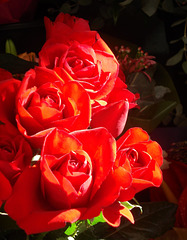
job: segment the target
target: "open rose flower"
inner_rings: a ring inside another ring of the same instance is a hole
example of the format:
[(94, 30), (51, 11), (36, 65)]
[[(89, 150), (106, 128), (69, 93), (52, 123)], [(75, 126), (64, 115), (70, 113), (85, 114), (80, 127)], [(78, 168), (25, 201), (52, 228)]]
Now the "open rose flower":
[(118, 199), (120, 201), (127, 201), (133, 198), (135, 194), (149, 187), (159, 187), (162, 182), (162, 172), (160, 168), (162, 164), (163, 160), (162, 153), (162, 149), (158, 143), (149, 139), (149, 135), (143, 130), (140, 128), (135, 127), (128, 130), (122, 137), (117, 140), (117, 155), (115, 165), (115, 167), (121, 169), (122, 173), (124, 170), (130, 172), (132, 176), (132, 184), (130, 188), (121, 190), (120, 195)]
[(63, 79), (61, 78), (52, 70), (44, 68), (37, 67), (27, 72), (21, 84), (17, 97), (17, 110), (16, 119), (18, 128), (23, 135), (31, 142), (34, 147), (41, 148), (43, 143), (44, 138), (51, 128), (56, 127), (70, 131), (87, 128), (89, 126), (91, 110), (90, 103), (90, 99), (87, 93), (79, 83), (73, 81), (65, 83)]
[(66, 81), (77, 81), (83, 86), (88, 93), (92, 101), (92, 115), (90, 124), (91, 128), (104, 127), (110, 131), (114, 137), (118, 137), (123, 130), (126, 123), (129, 108), (135, 107), (137, 96), (127, 90), (127, 86), (120, 78), (125, 76), (119, 70), (119, 65), (113, 53), (97, 32), (90, 30), (88, 22), (83, 19), (61, 13), (56, 18), (55, 22), (51, 22), (48, 18), (45, 18), (45, 22), (47, 39), (39, 54), (39, 63), (42, 67), (46, 67), (54, 70), (62, 77), (66, 76)]
[(6, 203), (5, 208), (10, 217), (14, 219), (21, 228), (25, 230), (27, 234), (49, 231), (64, 227), (67, 222), (72, 223), (78, 220), (89, 219), (99, 215), (101, 210), (105, 207), (109, 206), (115, 201), (119, 194), (120, 186), (128, 187), (131, 183), (131, 177), (128, 172), (122, 175), (116, 176), (112, 173), (112, 169), (116, 155), (116, 141), (106, 129), (102, 128), (88, 130), (81, 130), (70, 133), (57, 129), (53, 129), (47, 136), (45, 140), (41, 155), (41, 160), (35, 165), (25, 170), (18, 180), (15, 185), (13, 194)]
[[(107, 45), (102, 39), (96, 31), (90, 31), (85, 20), (86, 24), (87, 27), (82, 27), (82, 24), (75, 24), (82, 21), (78, 19), (70, 16), (69, 17), (61, 17), (62, 21), (63, 22), (57, 21), (52, 25), (52, 32), (53, 32), (42, 48), (39, 54), (39, 62), (40, 66), (49, 68), (53, 69), (58, 67), (69, 74), (73, 79), (81, 83), (88, 92), (89, 92), (91, 99), (99, 99), (105, 96), (113, 89), (116, 79), (118, 75), (119, 65), (114, 55)], [(70, 27), (73, 21), (75, 21), (74, 27)], [(63, 14), (59, 15), (63, 16)]]
[[(103, 215), (106, 221), (110, 223), (113, 227), (119, 227), (120, 223), (121, 216), (126, 216), (129, 220), (133, 221), (131, 214), (120, 202), (130, 201), (135, 195), (137, 193), (149, 187), (159, 187), (162, 182), (162, 173), (160, 167), (162, 164), (162, 152), (161, 148), (157, 142), (149, 140), (149, 135), (139, 127), (128, 129), (122, 137), (117, 140), (117, 154), (114, 166), (113, 175), (117, 176), (121, 176), (125, 175), (130, 174), (132, 178), (132, 182), (130, 186), (126, 187), (122, 187), (119, 195), (117, 199), (114, 203), (107, 207), (103, 209)], [(123, 177), (120, 181), (123, 182)]]

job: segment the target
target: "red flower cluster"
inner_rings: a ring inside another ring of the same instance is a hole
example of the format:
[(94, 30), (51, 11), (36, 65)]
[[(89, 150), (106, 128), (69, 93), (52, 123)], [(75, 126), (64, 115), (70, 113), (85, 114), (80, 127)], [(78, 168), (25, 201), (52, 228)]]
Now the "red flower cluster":
[(143, 53), (145, 52), (140, 48), (142, 47), (138, 47), (137, 51), (134, 57), (130, 56), (131, 54), (131, 49), (128, 47), (121, 46), (119, 49), (117, 45), (115, 48), (115, 49), (117, 53), (117, 60), (119, 61), (121, 69), (122, 69), (126, 76), (127, 76), (132, 73), (137, 72), (143, 72), (148, 78), (151, 82), (151, 78), (145, 71), (146, 69), (156, 64), (156, 62), (152, 59), (156, 58), (153, 56), (149, 56), (147, 52)]
[[(0, 201), (5, 203), (4, 208), (8, 215), (17, 222), (18, 226), (30, 234), (53, 230), (64, 227), (68, 223), (72, 223), (81, 220), (94, 218), (102, 212), (105, 220), (112, 226), (119, 226), (121, 216), (127, 217), (130, 221), (134, 222), (132, 214), (121, 202), (131, 200), (137, 192), (151, 186), (159, 187), (163, 179), (160, 167), (162, 163), (162, 150), (156, 142), (150, 140), (148, 134), (140, 128), (129, 129), (123, 136), (116, 140), (123, 131), (127, 118), (129, 108), (136, 107), (136, 96), (128, 90), (124, 80), (125, 76), (119, 71), (119, 64), (114, 55), (96, 31), (91, 31), (87, 21), (65, 14), (60, 14), (53, 23), (47, 17), (45, 20), (47, 39), (39, 54), (39, 66), (32, 69), (26, 73), (22, 82), (13, 78), (11, 74), (1, 68), (0, 81), (0, 126), (2, 130), (0, 136)], [(32, 158), (37, 152), (41, 158), (35, 162)]]

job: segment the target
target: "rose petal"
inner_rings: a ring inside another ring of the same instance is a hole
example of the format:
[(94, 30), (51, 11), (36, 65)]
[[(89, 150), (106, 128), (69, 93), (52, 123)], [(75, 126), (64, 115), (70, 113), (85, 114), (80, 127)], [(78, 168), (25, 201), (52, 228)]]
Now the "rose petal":
[(130, 145), (145, 141), (148, 141), (149, 139), (149, 134), (148, 136), (147, 132), (140, 128), (136, 127), (132, 128), (126, 131), (124, 135), (117, 140), (117, 146), (118, 150), (123, 148), (123, 146), (128, 147), (128, 145)]
[(101, 127), (105, 127), (115, 138), (119, 136), (122, 132), (125, 126), (127, 118), (129, 106), (129, 103), (126, 101), (122, 101), (111, 104), (110, 104), (106, 107), (105, 107), (101, 110), (95, 113), (92, 117), (92, 119), (90, 125), (92, 128)]
[(1, 207), (2, 201), (5, 201), (10, 195), (12, 191), (12, 188), (10, 183), (6, 177), (0, 172), (0, 190), (1, 188), (0, 193), (0, 205)]
[(104, 208), (102, 212), (103, 212), (103, 216), (106, 222), (113, 227), (118, 227), (120, 225), (120, 221), (121, 217), (122, 216), (126, 217), (131, 223), (134, 223), (134, 218), (132, 214), (129, 209), (124, 206), (118, 202), (115, 202), (115, 203), (106, 208)]
[(100, 187), (100, 186), (108, 174), (112, 167), (115, 159), (116, 153), (116, 144), (115, 140), (112, 136), (106, 129), (102, 128), (96, 128), (98, 129), (76, 131), (72, 133), (71, 134), (77, 138), (82, 143), (83, 149), (86, 153), (87, 152), (92, 161), (93, 168), (94, 182), (91, 197), (92, 198)]

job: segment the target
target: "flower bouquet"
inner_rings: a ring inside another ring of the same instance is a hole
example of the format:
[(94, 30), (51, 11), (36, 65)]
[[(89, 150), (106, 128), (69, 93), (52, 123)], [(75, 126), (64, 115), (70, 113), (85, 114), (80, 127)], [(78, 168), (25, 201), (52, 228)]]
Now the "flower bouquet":
[(96, 31), (91, 31), (87, 20), (60, 13), (54, 22), (47, 18), (44, 19), (46, 31), (46, 41), (38, 55), (38, 62), (21, 77), (1, 68), (0, 73), (0, 194), (1, 213), (0, 218), (2, 239), (132, 239), (148, 239), (158, 236), (173, 226), (176, 206), (168, 203), (138, 203), (135, 197), (136, 194), (150, 187), (159, 187), (162, 182), (162, 174), (161, 167), (163, 160), (161, 146), (156, 142), (151, 140), (147, 132), (138, 127), (131, 128), (124, 132), (129, 110), (138, 106), (136, 102), (139, 96), (128, 90), (125, 81), (125, 76), (114, 54)]

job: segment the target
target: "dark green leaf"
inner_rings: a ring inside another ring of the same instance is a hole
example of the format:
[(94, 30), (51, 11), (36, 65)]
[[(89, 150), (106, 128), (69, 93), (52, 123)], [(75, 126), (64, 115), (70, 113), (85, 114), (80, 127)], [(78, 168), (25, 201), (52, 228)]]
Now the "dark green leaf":
[(167, 60), (166, 65), (168, 66), (172, 66), (177, 64), (181, 61), (183, 57), (184, 49), (183, 48), (181, 49), (173, 56), (171, 58)]
[(84, 232), (77, 237), (76, 240), (96, 239), (121, 240), (145, 240), (157, 237), (161, 235), (165, 232), (173, 227), (175, 220), (175, 216), (177, 205), (171, 203), (165, 202), (151, 202), (147, 203), (142, 203), (141, 205), (143, 209), (143, 214), (137, 207), (132, 210), (135, 220), (135, 224), (131, 224), (126, 218), (122, 218), (120, 227), (114, 228), (105, 223), (99, 223), (90, 229)]
[(184, 61), (182, 64), (183, 71), (187, 74), (187, 61)]
[[(155, 103), (151, 104), (143, 104), (146, 106), (139, 109), (131, 109), (129, 112), (129, 117), (128, 117), (126, 126), (124, 130), (124, 132), (129, 128), (137, 126), (135, 127), (141, 127), (149, 133), (151, 133), (163, 120), (175, 107), (177, 103), (181, 103), (177, 92), (171, 77), (169, 74), (162, 65), (157, 63), (157, 67), (155, 72), (154, 73), (153, 78), (156, 84), (157, 85), (161, 85), (169, 88), (171, 92), (167, 93), (164, 97), (163, 100), (165, 101), (155, 101)], [(146, 92), (148, 88), (146, 85)]]
[(149, 16), (151, 16), (157, 11), (160, 1), (161, 0), (150, 0), (152, 1), (148, 0), (143, 0), (141, 1), (142, 5), (142, 11)]
[(15, 229), (17, 230), (4, 230), (0, 231), (0, 240), (25, 240), (27, 239), (27, 235), (26, 234), (23, 230), (19, 229)]
[(92, 30), (94, 30), (101, 29), (104, 25), (104, 19), (100, 17), (95, 18), (91, 23), (91, 26), (90, 26)]
[(185, 17), (184, 19), (181, 19), (175, 22), (170, 26), (173, 27), (174, 27), (178, 25), (182, 24), (186, 21)]
[(162, 9), (167, 12), (172, 12), (173, 14), (174, 10), (174, 5), (173, 0), (164, 0), (162, 3)]
[(134, 1), (132, 0), (126, 0), (124, 1), (119, 3), (120, 6), (124, 7)]
[(183, 36), (182, 41), (183, 39), (184, 44), (187, 44), (187, 36)]
[(33, 62), (26, 61), (22, 59), (11, 54), (0, 54), (0, 68), (3, 68), (7, 70), (13, 74), (19, 73), (24, 73), (30, 69), (30, 68), (34, 68), (34, 66), (38, 65), (37, 63)]
[[(67, 235), (64, 234), (66, 233), (64, 233), (66, 229), (66, 227), (70, 226), (67, 224), (68, 225), (64, 228), (59, 229), (57, 230), (51, 231), (47, 233), (44, 233), (44, 235), (42, 239), (45, 240), (58, 240), (56, 239), (61, 240), (65, 240), (67, 239)], [(37, 238), (36, 235), (33, 239), (34, 240), (38, 239)]]
[(66, 13), (70, 13), (71, 11), (71, 7), (69, 3), (63, 3), (60, 8), (60, 12)]

